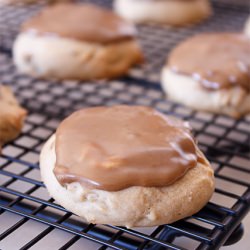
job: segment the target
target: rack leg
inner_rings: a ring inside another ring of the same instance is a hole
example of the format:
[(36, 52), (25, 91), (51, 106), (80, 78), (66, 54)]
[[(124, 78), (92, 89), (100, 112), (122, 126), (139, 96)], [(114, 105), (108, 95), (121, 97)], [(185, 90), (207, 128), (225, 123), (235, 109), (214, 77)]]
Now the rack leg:
[(242, 237), (244, 233), (244, 228), (241, 222), (238, 226), (228, 238), (226, 242), (225, 241), (224, 246), (232, 245), (239, 241)]

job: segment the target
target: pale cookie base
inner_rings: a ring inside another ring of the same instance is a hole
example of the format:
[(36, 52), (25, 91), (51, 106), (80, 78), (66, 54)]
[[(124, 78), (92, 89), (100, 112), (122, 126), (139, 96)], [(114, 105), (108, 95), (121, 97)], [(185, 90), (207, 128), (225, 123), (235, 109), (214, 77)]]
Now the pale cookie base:
[(162, 87), (165, 91), (170, 99), (190, 107), (197, 110), (201, 110), (213, 112), (215, 113), (228, 115), (237, 118), (241, 116), (250, 112), (250, 93), (248, 93), (243, 89), (239, 87), (233, 87), (229, 89), (224, 89), (215, 91), (211, 91), (204, 89), (198, 81), (196, 81), (191, 77), (175, 73), (165, 67), (162, 72)]
[(13, 50), (14, 54), (14, 61), (19, 71), (33, 76), (46, 78), (69, 79), (74, 79), (87, 80), (105, 78), (113, 78), (125, 74), (131, 66), (142, 61), (142, 54), (138, 43), (134, 40), (113, 43), (108, 45), (102, 45), (91, 43), (78, 41), (66, 38), (46, 36), (37, 36), (26, 33), (22, 33), (16, 39)]
[[(205, 165), (199, 164), (194, 168), (188, 171), (184, 177), (170, 186), (161, 188), (139, 187), (132, 187), (115, 192), (111, 192), (100, 190), (91, 190), (84, 188), (78, 183), (69, 184), (65, 187), (61, 186), (58, 182), (53, 172), (56, 160), (55, 147), (55, 134), (47, 142), (41, 152), (40, 160), (41, 176), (51, 196), (62, 206), (83, 218), (83, 220), (91, 223), (108, 224), (130, 227), (145, 227), (171, 223), (175, 221), (191, 215), (199, 211), (209, 200), (214, 190), (214, 182), (213, 171), (207, 161)], [(203, 158), (205, 158), (199, 150)]]
[(114, 8), (117, 13), (124, 18), (132, 21), (136, 23), (145, 23), (150, 22), (163, 23), (176, 26), (180, 25), (184, 25), (196, 22), (208, 17), (212, 12), (210, 4), (208, 0), (179, 1), (177, 0), (148, 1), (136, 0), (116, 0), (114, 3)]
[(246, 22), (244, 32), (250, 39), (250, 16)]
[(21, 131), (26, 114), (26, 110), (20, 107), (17, 101), (8, 87), (2, 86), (0, 84), (0, 150), (3, 143), (5, 143), (17, 137)]

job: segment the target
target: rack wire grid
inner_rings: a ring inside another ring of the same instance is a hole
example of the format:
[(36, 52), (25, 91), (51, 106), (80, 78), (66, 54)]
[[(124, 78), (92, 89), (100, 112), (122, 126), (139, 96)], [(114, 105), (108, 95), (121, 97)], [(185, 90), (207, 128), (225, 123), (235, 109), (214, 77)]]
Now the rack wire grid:
[[(249, 166), (250, 124), (250, 115), (238, 120), (224, 116), (195, 111), (170, 101), (165, 96), (160, 87), (159, 80), (160, 70), (164, 63), (168, 53), (178, 42), (195, 33), (210, 31), (241, 31), (248, 14), (247, 1), (237, 5), (237, 1), (213, 1), (214, 14), (211, 18), (195, 26), (180, 28), (162, 27), (154, 25), (139, 25), (139, 39), (146, 55), (147, 61), (143, 66), (132, 69), (128, 76), (114, 80), (82, 83), (74, 81), (47, 81), (18, 74), (12, 62), (11, 48), (21, 23), (42, 8), (46, 3), (25, 6), (21, 4), (0, 7), (0, 82), (11, 86), (21, 103), (29, 112), (22, 134), (14, 141), (6, 145), (0, 157), (0, 249), (5, 250), (14, 249), (101, 249), (146, 249), (150, 250), (173, 249), (218, 249), (224, 244), (232, 244), (238, 241), (243, 233), (241, 222), (249, 210), (250, 198), (250, 170)], [(40, 179), (39, 168), (39, 154), (43, 144), (55, 130), (62, 119), (75, 110), (84, 107), (100, 105), (122, 104), (149, 105), (167, 114), (173, 115), (188, 120), (192, 125), (200, 147), (209, 159), (215, 171), (216, 181), (216, 190), (210, 202), (199, 212), (189, 218), (170, 224), (147, 229), (143, 228), (127, 229), (118, 226), (86, 224), (77, 217), (57, 204), (49, 197), (43, 184)], [(104, 0), (91, 2), (109, 7), (112, 1)]]

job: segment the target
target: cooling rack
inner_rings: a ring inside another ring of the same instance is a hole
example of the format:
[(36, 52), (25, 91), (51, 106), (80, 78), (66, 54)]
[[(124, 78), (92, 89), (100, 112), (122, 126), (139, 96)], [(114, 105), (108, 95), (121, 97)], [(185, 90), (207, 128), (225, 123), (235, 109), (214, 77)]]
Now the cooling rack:
[[(21, 22), (35, 13), (46, 4), (42, 2), (35, 5), (24, 6), (20, 4), (13, 6), (0, 6), (0, 82), (11, 86), (20, 101), (29, 111), (29, 115), (26, 121), (23, 132), (17, 139), (4, 147), (0, 160), (0, 249), (5, 250), (14, 249), (69, 249), (73, 250), (82, 249), (145, 249), (150, 250), (173, 249), (218, 249), (224, 244), (229, 245), (238, 241), (244, 232), (241, 222), (249, 210), (250, 202), (250, 148), (250, 116), (237, 120), (225, 116), (215, 115), (203, 112), (198, 112), (169, 101), (162, 92), (159, 83), (159, 73), (168, 53), (178, 42), (195, 33), (209, 31), (241, 31), (248, 14), (247, 1), (240, 4), (236, 1), (224, 2), (214, 2), (214, 16), (208, 20), (196, 26), (181, 28), (177, 29), (152, 25), (139, 26), (139, 38), (145, 52), (147, 61), (144, 66), (133, 69), (128, 76), (116, 80), (81, 83), (73, 81), (66, 81), (60, 82), (35, 79), (17, 73), (12, 62), (11, 48)], [(169, 225), (164, 225), (152, 228), (142, 228), (128, 229), (107, 225), (86, 224), (57, 204), (48, 195), (39, 175), (39, 153), (43, 144), (55, 130), (62, 119), (75, 110), (84, 107), (100, 105), (112, 105), (121, 103), (153, 106), (162, 112), (188, 120), (192, 125), (200, 147), (210, 161), (215, 171), (216, 181), (216, 190), (210, 202), (198, 213), (188, 218)], [(108, 0), (91, 1), (109, 7), (112, 2)]]

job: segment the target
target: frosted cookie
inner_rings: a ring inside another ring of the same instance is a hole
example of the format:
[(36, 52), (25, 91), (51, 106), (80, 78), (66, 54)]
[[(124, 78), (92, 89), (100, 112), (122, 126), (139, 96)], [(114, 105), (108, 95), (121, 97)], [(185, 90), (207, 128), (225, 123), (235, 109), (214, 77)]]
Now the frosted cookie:
[(10, 89), (7, 87), (0, 85), (0, 152), (3, 145), (3, 144), (8, 142), (14, 139), (18, 136), (21, 131), (23, 124), (24, 119), (26, 115), (26, 110), (25, 110), (21, 107), (19, 105), (17, 101), (13, 95)]
[[(19, 4), (23, 5), (36, 4), (42, 1), (38, 0), (0, 0), (0, 6), (3, 5), (21, 5)], [(73, 0), (48, 0), (44, 2), (46, 2), (52, 4), (58, 2), (73, 2)]]
[(246, 22), (244, 31), (247, 36), (250, 37), (250, 17), (249, 17)]
[(148, 107), (136, 106), (115, 106), (111, 107), (98, 107), (85, 109), (75, 112), (61, 123), (56, 132), (46, 143), (41, 153), (40, 164), (42, 178), (50, 194), (56, 201), (67, 209), (82, 217), (84, 221), (92, 223), (110, 224), (129, 227), (145, 227), (173, 222), (196, 213), (209, 201), (214, 189), (214, 182), (213, 171), (209, 163), (198, 148), (187, 124), (183, 122), (164, 115)]
[(18, 36), (14, 45), (14, 61), (19, 71), (25, 73), (38, 77), (65, 79), (77, 79), (86, 80), (104, 78), (114, 78), (126, 74), (130, 67), (142, 61), (142, 53), (140, 47), (135, 39), (136, 31), (135, 27), (109, 11), (93, 5), (75, 4), (59, 4), (45, 9), (39, 14), (23, 24), (21, 33)]
[(169, 98), (173, 100), (199, 110), (211, 111), (215, 113), (224, 114), (235, 117), (239, 117), (250, 112), (250, 39), (241, 34), (235, 33), (210, 33), (206, 34), (201, 34), (190, 38), (180, 44), (170, 53), (168, 61), (162, 72), (162, 86)]
[(0, 6), (3, 5), (14, 5), (19, 4), (17, 5), (22, 4), (30, 4), (35, 2), (35, 0), (0, 0)]
[(188, 25), (186, 24), (194, 23), (206, 18), (211, 15), (212, 11), (209, 0), (115, 0), (114, 4), (114, 8), (118, 14), (128, 20), (130, 20), (136, 23), (144, 23), (151, 22), (167, 24), (177, 26)]

